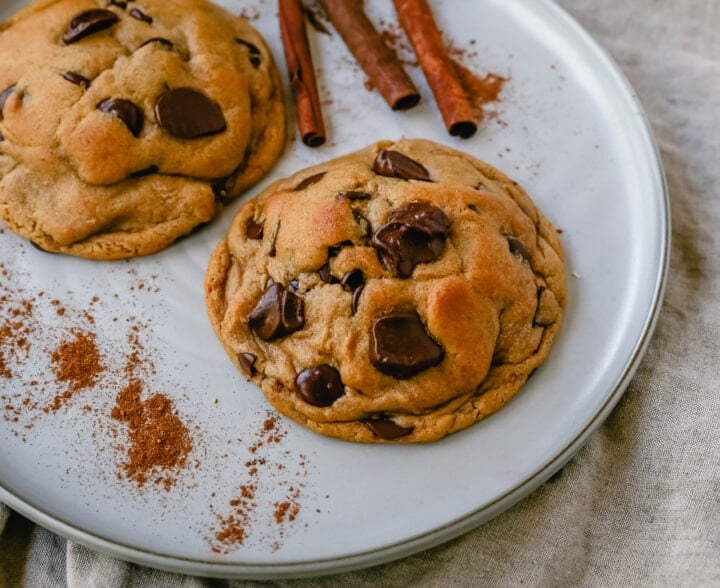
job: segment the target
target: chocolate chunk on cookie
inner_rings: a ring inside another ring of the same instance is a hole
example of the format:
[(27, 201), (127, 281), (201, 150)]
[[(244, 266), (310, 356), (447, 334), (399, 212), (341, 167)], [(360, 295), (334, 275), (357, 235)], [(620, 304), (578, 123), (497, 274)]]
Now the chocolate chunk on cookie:
[(243, 19), (206, 0), (144, 0), (140, 2), (121, 0), (35, 0), (8, 20), (0, 31), (0, 216), (8, 228), (46, 250), (100, 260), (124, 258), (155, 253), (214, 218), (225, 205), (255, 183), (273, 166), (285, 144), (285, 114), (279, 74), (270, 51), (259, 34)]
[(359, 442), (404, 443), (434, 441), (469, 426), (502, 407), (546, 359), (561, 326), (566, 304), (566, 287), (559, 235), (519, 185), (496, 169), (464, 153), (422, 139), (380, 143), (279, 180), (239, 210), (227, 234), (211, 256), (206, 275), (206, 297), (210, 321), (226, 351), (241, 373), (259, 385), (268, 401), (284, 415), (321, 434)]

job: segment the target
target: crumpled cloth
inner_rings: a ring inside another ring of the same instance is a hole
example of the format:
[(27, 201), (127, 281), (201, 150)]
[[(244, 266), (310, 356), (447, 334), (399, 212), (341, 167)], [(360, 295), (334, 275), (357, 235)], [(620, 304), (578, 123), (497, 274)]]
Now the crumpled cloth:
[[(472, 532), (439, 547), (396, 562), (361, 571), (322, 578), (276, 582), (280, 585), (307, 586), (653, 586), (720, 586), (720, 33), (720, 2), (713, 0), (660, 1), (656, 0), (560, 0), (561, 4), (615, 57), (639, 95), (652, 124), (664, 161), (670, 190), (673, 225), (670, 272), (664, 306), (646, 356), (617, 408), (564, 469), (523, 501)], [(64, 540), (0, 505), (0, 587), (240, 586), (269, 585), (265, 582), (227, 581), (186, 577), (126, 563)]]

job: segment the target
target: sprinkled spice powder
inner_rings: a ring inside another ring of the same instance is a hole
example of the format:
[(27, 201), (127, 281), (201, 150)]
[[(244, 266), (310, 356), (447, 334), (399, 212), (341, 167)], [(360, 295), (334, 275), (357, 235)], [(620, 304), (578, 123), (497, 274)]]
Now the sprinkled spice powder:
[(94, 333), (75, 329), (72, 332), (72, 338), (63, 342), (52, 352), (51, 357), (56, 380), (67, 385), (68, 389), (55, 396), (49, 410), (56, 411), (79, 390), (93, 387), (104, 370), (96, 343), (96, 337)]
[[(114, 354), (103, 358), (98, 342), (103, 333), (97, 330), (94, 312), (101, 298), (93, 295), (89, 304), (79, 306), (68, 301), (48, 297), (43, 291), (29, 297), (24, 286), (16, 286), (11, 272), (0, 261), (0, 376), (12, 381), (13, 386), (0, 391), (0, 404), (4, 422), (16, 424), (13, 434), (27, 442), (24, 432), (37, 424), (42, 415), (53, 415), (70, 402), (79, 391), (101, 391), (101, 397), (84, 394), (82, 412), (93, 413), (97, 404), (107, 406), (107, 391), (116, 394), (114, 407), (104, 409), (106, 417), (125, 426), (127, 434), (123, 436), (117, 427), (109, 429), (111, 438), (121, 441), (116, 446), (124, 457), (118, 465), (117, 477), (128, 480), (140, 488), (150, 482), (167, 491), (173, 486), (179, 472), (187, 466), (193, 443), (189, 430), (179, 417), (171, 400), (162, 394), (156, 393), (142, 398), (145, 380), (155, 375), (154, 365), (141, 342), (141, 334), (147, 327), (131, 317), (126, 318), (128, 351), (123, 361)], [(148, 285), (131, 268), (128, 283), (130, 291), (159, 292), (158, 288)], [(67, 295), (72, 299), (73, 293), (68, 290)], [(110, 338), (102, 341), (106, 347)]]
[(500, 96), (507, 78), (501, 76), (493, 73), (489, 73), (484, 76), (480, 76), (458, 62), (454, 61), (455, 68), (460, 78), (462, 85), (472, 102), (478, 110), (489, 104), (500, 101)]
[[(156, 286), (131, 268), (123, 277), (128, 297), (119, 292), (78, 302), (82, 294), (67, 290), (59, 298), (41, 291), (29, 292), (27, 274), (20, 273), (16, 278), (0, 260), (0, 377), (7, 381), (0, 389), (0, 435), (13, 435), (23, 442), (33, 444), (30, 429), (48, 426), (72, 431), (81, 443), (93, 443), (98, 455), (86, 471), (106, 482), (117, 480), (134, 493), (154, 491), (153, 501), (168, 492), (166, 505), (181, 508), (183, 493), (206, 488), (190, 475), (208, 456), (201, 430), (178, 413), (174, 399), (156, 391), (154, 382), (164, 382), (154, 364), (154, 350), (143, 347), (144, 336), (153, 331), (152, 319), (139, 320), (140, 292), (144, 297), (160, 291)], [(304, 496), (308, 465), (306, 457), (280, 445), (287, 434), (275, 412), (266, 412), (247, 442), (236, 438), (248, 459), (235, 455), (232, 462), (241, 476), (234, 491), (232, 483), (223, 507), (208, 506), (211, 523), (202, 522), (199, 531), (213, 553), (226, 555), (250, 543), (277, 550), (288, 532), (301, 526), (301, 500)], [(215, 489), (228, 489), (226, 480)], [(105, 327), (108, 319), (114, 326), (110, 331)], [(70, 454), (73, 446), (66, 446), (63, 453)]]
[[(215, 520), (206, 539), (212, 552), (218, 554), (227, 554), (239, 549), (255, 536), (255, 541), (268, 541), (273, 550), (278, 550), (287, 531), (296, 524), (301, 511), (301, 501), (307, 469), (307, 461), (304, 455), (297, 456), (297, 471), (287, 471), (288, 459), (292, 456), (290, 451), (283, 452), (281, 461), (271, 458), (269, 450), (282, 442), (287, 432), (281, 428), (278, 416), (269, 412), (255, 434), (255, 441), (246, 448), (252, 457), (244, 462), (246, 480), (228, 502), (228, 506), (219, 513), (211, 503), (210, 508)], [(278, 492), (282, 495), (282, 499), (277, 499)]]
[(116, 403), (111, 413), (112, 418), (125, 423), (128, 428), (129, 445), (127, 449), (127, 461), (121, 465), (126, 477), (141, 486), (150, 480), (168, 490), (175, 484), (175, 478), (171, 473), (183, 468), (192, 449), (193, 443), (188, 429), (176, 414), (172, 401), (162, 394), (155, 394), (146, 400), (141, 400), (142, 382), (138, 380), (133, 380), (116, 396)]

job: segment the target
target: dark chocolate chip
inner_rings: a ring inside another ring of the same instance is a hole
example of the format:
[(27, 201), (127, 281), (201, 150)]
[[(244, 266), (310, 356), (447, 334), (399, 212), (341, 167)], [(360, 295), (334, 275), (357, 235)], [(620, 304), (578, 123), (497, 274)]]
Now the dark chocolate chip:
[(351, 310), (353, 315), (356, 314), (359, 304), (360, 296), (365, 287), (364, 283), (358, 287), (353, 291), (351, 303)]
[(219, 133), (226, 129), (226, 121), (219, 105), (210, 99), (201, 92), (192, 88), (182, 87), (168, 90), (158, 97), (155, 106), (155, 112), (158, 123), (171, 135), (180, 138), (191, 139)]
[(392, 421), (385, 418), (379, 419), (369, 419), (365, 421), (366, 426), (377, 436), (385, 440), (393, 440), (408, 435), (413, 431), (413, 427), (403, 427)]
[(4, 135), (0, 132), (0, 142), (3, 142), (5, 139)]
[(373, 365), (381, 372), (399, 379), (407, 379), (428, 368), (439, 364), (444, 356), (444, 350), (427, 332), (418, 314), (414, 312), (399, 312), (375, 320), (371, 327), (370, 338), (370, 359)]
[(361, 269), (354, 269), (344, 274), (340, 281), (341, 286), (351, 291), (355, 290), (364, 284), (364, 275)]
[(264, 221), (256, 221), (252, 218), (248, 220), (246, 227), (246, 234), (249, 239), (257, 240), (262, 239), (264, 232)]
[(331, 274), (329, 263), (327, 263), (320, 267), (317, 271), (322, 281), (329, 284), (338, 283), (337, 278)]
[(336, 198), (339, 200), (348, 200), (352, 201), (357, 200), (364, 200), (369, 199), (372, 197), (369, 193), (358, 191), (344, 191), (337, 194)]
[(117, 116), (127, 127), (134, 136), (138, 137), (143, 127), (144, 121), (144, 116), (142, 110), (135, 104), (128, 100), (120, 98), (109, 98), (98, 103), (97, 109), (105, 113)]
[(292, 191), (300, 191), (305, 189), (312, 185), (317, 183), (328, 173), (323, 171), (316, 174), (310, 176), (302, 180)]
[(6, 102), (9, 97), (16, 89), (16, 85), (13, 84), (4, 90), (0, 95), (0, 121), (3, 120), (3, 110)]
[(69, 71), (63, 74), (63, 78), (67, 81), (82, 87), (86, 89), (90, 87), (90, 80), (83, 76), (75, 72)]
[(381, 150), (374, 162), (373, 167), (373, 171), (379, 175), (395, 178), (409, 180), (432, 181), (427, 170), (423, 165), (404, 154), (394, 150)]
[(132, 178), (138, 178), (143, 177), (157, 173), (159, 170), (158, 166), (154, 165), (149, 166), (149, 167), (133, 172), (131, 175)]
[(300, 397), (306, 402), (314, 406), (321, 407), (331, 406), (334, 402), (344, 394), (344, 386), (339, 373), (334, 367), (326, 364), (310, 367), (303, 370), (298, 374), (295, 381)]
[(261, 63), (261, 52), (256, 46), (249, 42), (239, 38), (235, 38), (236, 42), (244, 46), (248, 49), (249, 55), (249, 59), (252, 66), (257, 69)]
[(92, 34), (109, 28), (118, 22), (119, 18), (114, 12), (104, 9), (90, 9), (75, 16), (70, 22), (62, 40), (66, 44), (72, 44)]
[(129, 15), (134, 18), (141, 21), (151, 25), (154, 19), (139, 9), (134, 8), (129, 11)]
[(430, 262), (438, 259), (444, 250), (446, 239), (450, 229), (450, 222), (446, 214), (440, 209), (424, 201), (416, 201), (405, 205), (397, 209), (390, 214), (385, 224), (378, 228), (373, 235), (371, 243), (376, 250), (380, 261), (384, 268), (403, 278), (409, 277), (417, 264)]
[(286, 290), (282, 284), (273, 282), (266, 288), (255, 307), (248, 316), (248, 323), (251, 330), (257, 337), (265, 341), (271, 341), (301, 329), (304, 325), (304, 304), (302, 298)]
[(107, 5), (108, 6), (115, 6), (123, 10), (125, 10), (127, 6), (127, 2), (123, 0), (108, 0)]
[(529, 253), (527, 249), (522, 241), (516, 238), (511, 236), (506, 236), (508, 243), (510, 252), (524, 261), (529, 261), (530, 257)]
[(245, 373), (248, 377), (252, 377), (255, 373), (254, 365), (256, 361), (257, 357), (251, 353), (246, 352), (237, 354), (236, 357), (241, 367)]
[(289, 282), (289, 288), (294, 292), (296, 292), (298, 290), (299, 286), (299, 281), (296, 279), (294, 279)]
[(138, 48), (139, 49), (153, 43), (158, 44), (166, 49), (171, 50), (174, 48), (174, 44), (170, 41), (164, 38), (159, 37), (155, 37), (147, 40), (142, 43)]

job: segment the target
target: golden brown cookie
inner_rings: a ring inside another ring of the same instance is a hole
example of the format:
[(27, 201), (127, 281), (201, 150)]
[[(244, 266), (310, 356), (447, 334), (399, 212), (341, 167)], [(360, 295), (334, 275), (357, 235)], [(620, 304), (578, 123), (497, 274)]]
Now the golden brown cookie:
[(262, 37), (245, 21), (204, 0), (36, 0), (0, 27), (0, 215), (8, 227), (46, 250), (97, 259), (114, 259), (154, 253), (214, 217), (224, 204), (261, 178), (273, 166), (285, 143), (285, 115), (278, 70)]
[(228, 232), (211, 257), (206, 277), (206, 295), (211, 323), (230, 357), (246, 376), (261, 387), (269, 402), (285, 415), (322, 434), (355, 441), (423, 442), (436, 440), (468, 426), (502, 407), (546, 358), (561, 325), (567, 298), (561, 246), (557, 232), (519, 185), (489, 165), (463, 153), (422, 139), (377, 143), (356, 153), (306, 169), (275, 183), (240, 209)]

